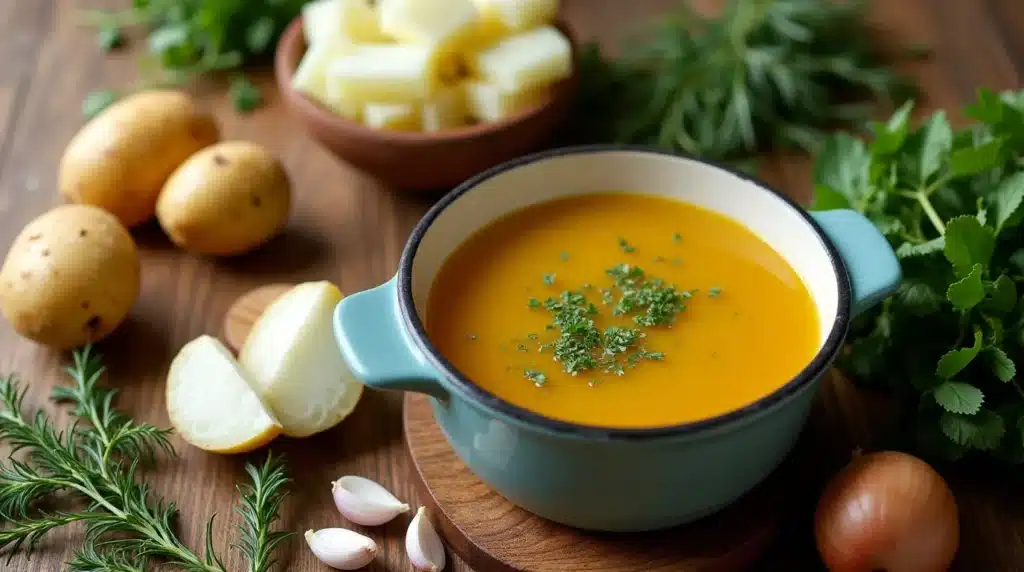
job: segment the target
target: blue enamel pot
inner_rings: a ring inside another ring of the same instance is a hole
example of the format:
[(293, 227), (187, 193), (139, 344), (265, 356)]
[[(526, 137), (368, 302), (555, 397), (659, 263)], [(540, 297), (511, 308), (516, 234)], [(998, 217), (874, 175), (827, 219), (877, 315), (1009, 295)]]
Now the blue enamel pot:
[[(852, 317), (893, 293), (901, 276), (898, 261), (884, 236), (863, 216), (849, 209), (809, 213), (784, 195), (747, 176), (705, 161), (644, 148), (592, 146), (557, 149), (523, 157), (477, 175), (445, 196), (420, 220), (405, 248), (396, 276), (378, 287), (348, 296), (337, 306), (334, 325), (341, 352), (352, 372), (369, 386), (382, 389), (419, 392), (429, 395), (436, 421), (461, 460), (488, 485), (514, 503), (539, 516), (574, 527), (606, 531), (644, 531), (687, 523), (724, 508), (765, 479), (789, 453), (805, 421), (819, 382), (840, 351)], [(579, 425), (549, 418), (505, 402), (459, 372), (431, 343), (424, 326), (424, 311), (435, 276), (446, 259), (470, 234), (507, 213), (550, 199), (609, 190), (659, 194), (706, 207), (744, 224), (786, 259), (805, 283), (817, 307), (822, 331), (817, 353), (800, 373), (771, 393), (739, 409), (697, 422), (638, 430)]]

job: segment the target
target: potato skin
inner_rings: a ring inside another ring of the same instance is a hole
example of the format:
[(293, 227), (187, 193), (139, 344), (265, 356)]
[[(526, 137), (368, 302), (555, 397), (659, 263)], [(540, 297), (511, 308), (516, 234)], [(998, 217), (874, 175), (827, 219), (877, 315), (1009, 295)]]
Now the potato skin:
[(279, 160), (261, 145), (246, 141), (225, 141), (206, 148), (192, 156), (172, 174), (160, 195), (157, 205), (157, 217), (161, 226), (175, 244), (184, 249), (212, 256), (231, 256), (251, 251), (277, 234), (286, 224), (291, 209), (291, 185), (289, 177)]
[(130, 95), (116, 102), (84, 125), (67, 145), (59, 167), (59, 192), (71, 202), (98, 206), (116, 215), (126, 227), (131, 228), (152, 218), (160, 190), (171, 173), (193, 153), (219, 140), (219, 129), (212, 116), (200, 112), (190, 96), (182, 92), (166, 90), (152, 90)]
[(44, 345), (59, 349), (69, 349), (106, 338), (124, 319), (137, 299), (140, 287), (140, 264), (136, 245), (128, 231), (115, 216), (100, 208), (88, 205), (67, 204), (59, 206), (29, 222), (15, 239), (0, 270), (0, 311), (20, 335)]

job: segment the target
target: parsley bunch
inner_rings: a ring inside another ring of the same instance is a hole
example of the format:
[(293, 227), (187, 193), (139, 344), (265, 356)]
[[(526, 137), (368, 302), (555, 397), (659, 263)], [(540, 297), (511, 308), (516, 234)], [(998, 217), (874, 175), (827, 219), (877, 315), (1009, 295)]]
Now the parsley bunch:
[(1024, 361), (1024, 310), (1018, 293), (1024, 278), (1024, 236), (1020, 227), (1024, 211), (1024, 91), (997, 93), (980, 89), (976, 101), (962, 109), (970, 124), (955, 129), (941, 110), (916, 127), (911, 125), (912, 103), (905, 104), (886, 122), (871, 125), (872, 135), (867, 143), (843, 133), (831, 138), (816, 161), (814, 209), (853, 208), (867, 215), (895, 247), (905, 277), (897, 293), (874, 310), (856, 318), (851, 331), (849, 352), (839, 365), (859, 383), (886, 386), (896, 393), (905, 409), (906, 435), (920, 453), (956, 460), (974, 452), (1016, 463), (1024, 462), (1024, 392), (1017, 378), (1017, 363)]
[(567, 128), (569, 139), (654, 145), (718, 160), (743, 160), (760, 149), (791, 147), (814, 151), (832, 128), (866, 123), (874, 109), (868, 98), (903, 102), (911, 84), (882, 62), (865, 23), (869, 3), (865, 0), (830, 1), (814, 0), (729, 0), (721, 13), (711, 17), (700, 15), (687, 0), (682, 0), (676, 13), (659, 18), (656, 24), (625, 45), (617, 57), (605, 57), (595, 43), (585, 47), (580, 57), (578, 115)]
[[(235, 71), (230, 88), (234, 106), (240, 111), (248, 111), (260, 105), (263, 99), (258, 89), (242, 75), (237, 72), (243, 65), (269, 57), (285, 27), (298, 15), (307, 0), (133, 0), (130, 10), (116, 12), (99, 11), (86, 13), (87, 19), (98, 27), (98, 45), (107, 52), (123, 45), (123, 27), (137, 25), (146, 26), (149, 54), (142, 62), (142, 69), (152, 76), (141, 83), (138, 88), (180, 84), (194, 77), (216, 71)], [(89, 95), (83, 104), (83, 114), (93, 116), (124, 94), (102, 89)]]
[[(213, 518), (208, 521), (204, 556), (196, 555), (174, 534), (175, 504), (152, 498), (150, 487), (139, 479), (140, 463), (151, 462), (157, 453), (173, 454), (167, 438), (170, 431), (135, 422), (112, 407), (115, 391), (98, 385), (104, 369), (88, 348), (75, 353), (73, 366), (67, 369), (75, 384), (55, 388), (53, 399), (72, 404), (72, 427), (61, 431), (43, 411), (28, 413), (23, 405), (25, 394), (13, 377), (0, 379), (0, 438), (15, 450), (27, 453), (24, 461), (10, 458), (0, 466), (0, 549), (8, 550), (8, 561), (22, 547), (30, 553), (47, 532), (78, 521), (86, 525), (83, 545), (66, 565), (73, 572), (145, 572), (152, 558), (189, 572), (225, 572), (226, 568), (212, 547)], [(268, 572), (274, 564), (273, 550), (291, 534), (270, 530), (283, 500), (287, 481), (281, 461), (269, 456), (261, 466), (245, 465), (252, 483), (238, 487), (242, 500), (235, 510), (243, 517), (236, 546), (248, 560), (247, 572)], [(58, 493), (67, 493), (85, 503), (80, 511), (45, 510), (44, 503)]]

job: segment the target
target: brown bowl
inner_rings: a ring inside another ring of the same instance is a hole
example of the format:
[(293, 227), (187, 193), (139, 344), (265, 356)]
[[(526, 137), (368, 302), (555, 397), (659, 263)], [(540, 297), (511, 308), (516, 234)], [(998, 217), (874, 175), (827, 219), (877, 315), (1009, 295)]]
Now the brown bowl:
[[(569, 111), (576, 83), (576, 74), (552, 86), (551, 96), (545, 102), (518, 115), (498, 122), (476, 124), (435, 133), (408, 132), (374, 129), (335, 113), (292, 87), (291, 80), (306, 48), (300, 16), (290, 24), (279, 41), (275, 56), (275, 73), (278, 87), (287, 108), (324, 146), (338, 157), (399, 189), (425, 191), (453, 187), (483, 170), (543, 147), (552, 137)], [(557, 27), (569, 38), (575, 56), (579, 54), (577, 42), (566, 25), (560, 22)]]

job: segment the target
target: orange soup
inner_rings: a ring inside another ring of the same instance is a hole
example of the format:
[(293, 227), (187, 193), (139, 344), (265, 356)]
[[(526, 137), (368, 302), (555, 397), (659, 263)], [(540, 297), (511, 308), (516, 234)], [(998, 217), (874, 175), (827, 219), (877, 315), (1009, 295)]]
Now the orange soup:
[(668, 198), (628, 193), (603, 193), (552, 200), (507, 215), (470, 236), (445, 262), (431, 287), (426, 324), (430, 339), (461, 373), (500, 398), (542, 415), (575, 423), (618, 428), (666, 426), (715, 416), (745, 406), (784, 385), (812, 359), (820, 343), (817, 311), (805, 285), (783, 258), (744, 226), (708, 210)]

